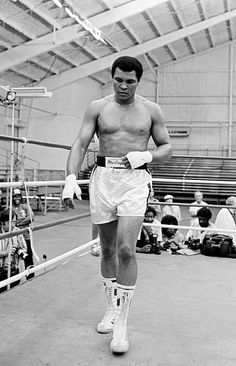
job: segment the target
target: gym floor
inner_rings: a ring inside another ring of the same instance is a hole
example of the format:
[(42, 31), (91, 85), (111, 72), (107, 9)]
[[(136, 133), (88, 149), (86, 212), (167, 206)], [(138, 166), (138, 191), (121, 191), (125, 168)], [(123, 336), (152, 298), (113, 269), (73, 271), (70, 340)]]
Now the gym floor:
[[(175, 256), (164, 252), (159, 256), (152, 254), (138, 254), (139, 273), (135, 294), (129, 314), (129, 328), (130, 350), (126, 355), (114, 356), (109, 349), (111, 335), (101, 335), (95, 332), (96, 323), (102, 318), (105, 308), (104, 293), (100, 292), (101, 286), (99, 272), (99, 257), (94, 257), (89, 253), (83, 256), (79, 254), (52, 270), (47, 270), (31, 280), (1, 295), (1, 336), (0, 364), (6, 366), (91, 366), (125, 365), (132, 366), (235, 366), (236, 358), (236, 298), (235, 271), (236, 259), (227, 258), (205, 257), (201, 255), (189, 256)], [(34, 232), (34, 244), (40, 259), (45, 253), (49, 259), (85, 243), (91, 239), (91, 222), (89, 217), (81, 220)], [(36, 215), (35, 224), (51, 221), (74, 214), (88, 212), (88, 201), (82, 201), (74, 211), (48, 212), (46, 216)]]

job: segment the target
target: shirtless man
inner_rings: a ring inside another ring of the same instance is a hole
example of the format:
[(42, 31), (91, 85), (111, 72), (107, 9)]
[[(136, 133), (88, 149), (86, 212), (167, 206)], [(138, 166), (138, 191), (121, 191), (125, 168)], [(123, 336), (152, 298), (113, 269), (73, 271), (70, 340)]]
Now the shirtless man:
[[(98, 333), (108, 333), (113, 331), (113, 338), (111, 344), (112, 353), (123, 353), (128, 351), (129, 345), (127, 334), (127, 319), (129, 307), (134, 292), (137, 276), (137, 266), (135, 250), (137, 238), (142, 225), (148, 197), (151, 185), (151, 177), (146, 168), (146, 163), (163, 161), (171, 157), (171, 149), (169, 137), (161, 110), (157, 104), (135, 94), (138, 85), (143, 72), (142, 65), (136, 58), (125, 56), (117, 59), (112, 66), (111, 73), (113, 81), (114, 93), (99, 100), (93, 101), (88, 107), (80, 131), (71, 149), (67, 164), (67, 176), (63, 193), (63, 200), (69, 207), (74, 208), (73, 195), (80, 196), (80, 191), (76, 181), (76, 177), (81, 167), (88, 146), (94, 134), (97, 133), (99, 140), (99, 153), (96, 166), (91, 174), (90, 183), (90, 203), (92, 222), (97, 224), (98, 228), (102, 251), (101, 262), (101, 272), (103, 284), (107, 297), (107, 309), (104, 317), (97, 327)], [(151, 136), (157, 146), (155, 150), (147, 151), (148, 141)]]

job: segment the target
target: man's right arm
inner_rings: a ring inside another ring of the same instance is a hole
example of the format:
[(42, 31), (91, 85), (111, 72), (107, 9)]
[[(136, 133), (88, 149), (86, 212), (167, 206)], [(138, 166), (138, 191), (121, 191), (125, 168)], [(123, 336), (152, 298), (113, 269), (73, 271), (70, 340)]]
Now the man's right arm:
[(64, 188), (62, 197), (64, 202), (66, 206), (73, 208), (75, 207), (73, 200), (74, 192), (80, 200), (81, 191), (79, 187), (76, 182), (76, 178), (81, 168), (84, 158), (86, 152), (89, 144), (96, 130), (97, 119), (99, 115), (99, 111), (101, 103), (100, 101), (95, 101), (90, 104), (85, 113), (82, 125), (79, 132), (77, 137), (74, 142), (71, 148), (67, 162), (67, 175)]

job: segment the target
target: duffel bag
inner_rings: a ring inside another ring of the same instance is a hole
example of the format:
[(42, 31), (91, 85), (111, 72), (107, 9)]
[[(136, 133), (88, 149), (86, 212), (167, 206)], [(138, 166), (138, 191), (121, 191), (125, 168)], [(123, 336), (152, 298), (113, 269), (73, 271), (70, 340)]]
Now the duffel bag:
[(232, 253), (233, 241), (232, 237), (226, 235), (220, 234), (209, 234), (204, 237), (203, 242), (200, 248), (201, 253), (205, 255), (210, 256), (227, 257)]

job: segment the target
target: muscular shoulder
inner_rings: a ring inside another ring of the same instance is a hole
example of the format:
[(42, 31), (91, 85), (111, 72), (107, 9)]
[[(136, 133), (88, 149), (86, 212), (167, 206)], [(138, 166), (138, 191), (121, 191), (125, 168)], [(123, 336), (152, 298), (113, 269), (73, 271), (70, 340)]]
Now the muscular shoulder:
[(137, 96), (137, 101), (143, 105), (148, 111), (152, 119), (153, 120), (155, 121), (160, 119), (164, 117), (163, 116), (160, 106), (156, 103), (149, 100), (148, 99), (141, 96)]
[(93, 114), (99, 115), (105, 107), (111, 103), (114, 99), (112, 95), (108, 95), (110, 96), (107, 96), (98, 100), (95, 100), (90, 103), (88, 108), (88, 112), (92, 113)]

